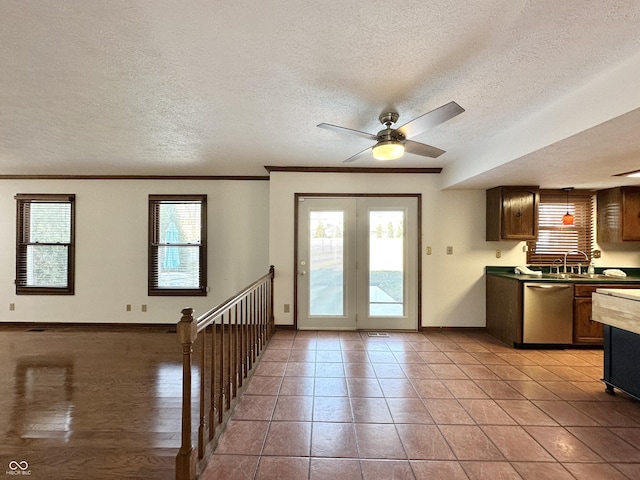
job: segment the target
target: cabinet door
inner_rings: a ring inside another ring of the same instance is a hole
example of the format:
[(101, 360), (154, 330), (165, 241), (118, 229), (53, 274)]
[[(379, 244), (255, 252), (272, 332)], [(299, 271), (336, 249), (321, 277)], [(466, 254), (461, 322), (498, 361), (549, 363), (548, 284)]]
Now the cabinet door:
[(601, 344), (603, 339), (603, 324), (592, 320), (592, 301), (590, 297), (583, 297), (581, 298), (574, 298), (574, 343), (583, 344)]
[(502, 238), (514, 240), (534, 240), (537, 236), (537, 217), (538, 191), (531, 189), (526, 189), (504, 188), (502, 196)]
[(640, 189), (632, 187), (623, 187), (622, 206), (622, 214), (623, 218), (622, 225), (622, 241), (635, 241), (640, 240)]

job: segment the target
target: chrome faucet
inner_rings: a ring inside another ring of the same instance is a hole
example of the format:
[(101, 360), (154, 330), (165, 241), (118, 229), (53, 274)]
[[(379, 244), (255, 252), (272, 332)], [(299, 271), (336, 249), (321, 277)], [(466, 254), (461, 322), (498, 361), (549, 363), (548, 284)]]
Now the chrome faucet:
[(573, 253), (575, 253), (582, 254), (585, 258), (588, 264), (589, 258), (587, 254), (582, 251), (578, 250), (570, 250), (564, 253), (563, 269), (564, 273), (567, 273), (567, 258), (568, 254)]

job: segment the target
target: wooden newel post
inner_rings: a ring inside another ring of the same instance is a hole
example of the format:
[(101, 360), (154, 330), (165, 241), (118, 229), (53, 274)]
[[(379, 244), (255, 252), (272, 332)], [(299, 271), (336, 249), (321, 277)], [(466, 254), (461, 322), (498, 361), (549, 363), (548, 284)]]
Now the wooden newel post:
[(268, 312), (269, 332), (269, 336), (273, 335), (275, 330), (274, 319), (274, 311), (273, 307), (274, 303), (274, 285), (275, 269), (274, 265), (271, 265), (269, 271), (270, 278), (269, 281), (269, 292), (270, 296), (268, 306)]
[(176, 457), (176, 480), (192, 480), (196, 478), (196, 453), (192, 445), (191, 422), (191, 389), (192, 385), (191, 366), (192, 346), (197, 337), (197, 323), (193, 317), (193, 308), (186, 308), (182, 310), (182, 316), (177, 326), (177, 335), (178, 343), (182, 344), (183, 366), (182, 418), (182, 431), (181, 446)]

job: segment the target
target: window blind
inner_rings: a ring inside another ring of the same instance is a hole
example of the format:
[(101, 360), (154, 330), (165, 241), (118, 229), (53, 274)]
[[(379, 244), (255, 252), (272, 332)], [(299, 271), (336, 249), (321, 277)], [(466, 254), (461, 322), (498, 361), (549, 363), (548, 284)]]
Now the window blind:
[[(558, 190), (541, 190), (538, 221), (539, 225), (537, 241), (528, 241), (527, 264), (552, 264), (554, 260), (563, 258), (566, 252), (573, 250), (579, 250), (587, 254), (590, 260), (593, 247), (593, 219), (594, 197), (593, 192), (582, 190), (569, 191), (568, 200), (566, 191)], [(584, 256), (576, 253), (567, 255), (567, 263), (584, 264), (588, 263)], [(562, 217), (568, 212), (574, 216), (574, 225), (563, 225)]]
[(16, 196), (17, 209), (16, 276), (16, 294), (73, 294), (74, 248), (74, 195), (35, 195), (21, 194)]
[(149, 295), (206, 295), (206, 195), (167, 195), (150, 195), (149, 200)]

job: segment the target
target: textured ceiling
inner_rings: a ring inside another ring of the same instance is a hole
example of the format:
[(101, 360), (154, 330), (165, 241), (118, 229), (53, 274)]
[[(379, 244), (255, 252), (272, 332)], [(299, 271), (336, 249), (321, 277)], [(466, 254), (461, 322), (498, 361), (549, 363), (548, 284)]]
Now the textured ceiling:
[(221, 0), (213, 1), (125, 0), (0, 0), (0, 174), (169, 175), (265, 175), (264, 165), (342, 167), (344, 159), (370, 146), (372, 142), (315, 127), (325, 122), (374, 133), (381, 128), (377, 118), (382, 111), (399, 111), (399, 125), (454, 99), (467, 111), (413, 139), (447, 150), (438, 160), (408, 154), (391, 164), (363, 158), (349, 167), (442, 167), (443, 188), (485, 188), (499, 184), (534, 183), (549, 188), (568, 186), (596, 188), (625, 183), (610, 175), (640, 168), (640, 1), (601, 1), (433, 0), (377, 1)]

